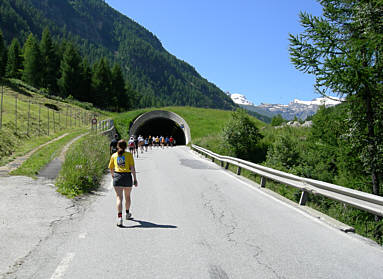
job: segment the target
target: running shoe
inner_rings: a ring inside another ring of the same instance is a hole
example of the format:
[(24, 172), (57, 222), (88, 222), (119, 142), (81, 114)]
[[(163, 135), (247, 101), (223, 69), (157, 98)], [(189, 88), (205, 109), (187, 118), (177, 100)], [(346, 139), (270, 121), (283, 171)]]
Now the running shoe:
[(131, 213), (127, 213), (129, 214), (126, 214), (126, 220), (130, 220), (132, 218), (132, 214)]
[(123, 225), (123, 218), (122, 217), (118, 217), (117, 220), (117, 226), (122, 227)]

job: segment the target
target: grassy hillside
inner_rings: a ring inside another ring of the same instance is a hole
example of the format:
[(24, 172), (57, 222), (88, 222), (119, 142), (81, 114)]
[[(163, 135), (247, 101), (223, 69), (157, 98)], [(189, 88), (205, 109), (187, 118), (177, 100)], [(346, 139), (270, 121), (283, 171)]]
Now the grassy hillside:
[[(4, 165), (11, 160), (16, 157), (24, 154), (36, 147), (54, 138), (67, 132), (72, 132), (80, 130), (89, 125), (91, 117), (97, 112), (90, 110), (89, 104), (82, 104), (78, 103), (81, 107), (71, 102), (57, 99), (50, 99), (41, 94), (37, 93), (37, 90), (17, 80), (11, 80), (5, 85), (0, 87), (0, 107), (2, 95), (2, 107), (0, 137), (0, 165)], [(88, 109), (83, 108), (88, 106)]]

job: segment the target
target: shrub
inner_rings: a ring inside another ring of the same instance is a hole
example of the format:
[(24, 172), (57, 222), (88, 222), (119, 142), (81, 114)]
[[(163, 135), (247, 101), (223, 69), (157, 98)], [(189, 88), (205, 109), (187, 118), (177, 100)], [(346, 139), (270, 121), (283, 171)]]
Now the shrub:
[(90, 192), (98, 188), (100, 182), (108, 163), (109, 157), (109, 152), (108, 148), (109, 142), (107, 136), (94, 135), (87, 136), (75, 143), (68, 152), (56, 183), (59, 192), (70, 197), (74, 197), (81, 194)]
[(226, 124), (223, 129), (221, 138), (223, 147), (227, 151), (230, 156), (232, 156), (247, 160), (255, 161), (255, 157), (258, 149), (258, 144), (262, 136), (259, 131), (255, 124), (244, 110), (238, 109), (232, 113), (232, 117)]

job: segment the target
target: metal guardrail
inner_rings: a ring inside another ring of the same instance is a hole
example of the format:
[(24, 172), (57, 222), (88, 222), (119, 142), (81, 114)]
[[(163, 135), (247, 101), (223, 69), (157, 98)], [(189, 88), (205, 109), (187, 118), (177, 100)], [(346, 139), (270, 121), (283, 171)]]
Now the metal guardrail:
[(301, 177), (256, 164), (240, 159), (232, 157), (219, 155), (209, 150), (192, 144), (192, 149), (211, 158), (213, 162), (216, 160), (220, 162), (222, 167), (228, 168), (230, 164), (237, 167), (237, 174), (240, 175), (242, 169), (245, 169), (260, 176), (261, 178), (260, 186), (265, 188), (267, 179), (287, 185), (298, 189), (302, 191), (299, 203), (301, 205), (305, 205), (308, 193), (324, 196), (331, 199), (374, 214), (379, 216), (383, 216), (383, 197), (328, 183), (311, 179)]

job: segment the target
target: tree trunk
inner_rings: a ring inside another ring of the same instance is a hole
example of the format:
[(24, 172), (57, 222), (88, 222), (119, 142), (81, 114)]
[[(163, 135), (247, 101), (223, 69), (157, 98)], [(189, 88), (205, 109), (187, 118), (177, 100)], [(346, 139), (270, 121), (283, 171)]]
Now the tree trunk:
[(374, 115), (372, 107), (372, 100), (371, 96), (368, 92), (365, 96), (366, 108), (367, 125), (368, 131), (368, 146), (370, 158), (369, 157), (372, 183), (372, 193), (376, 195), (379, 195), (380, 189), (379, 180), (376, 165), (376, 160), (371, 157), (377, 154), (377, 149), (378, 151), (376, 144), (374, 128)]

